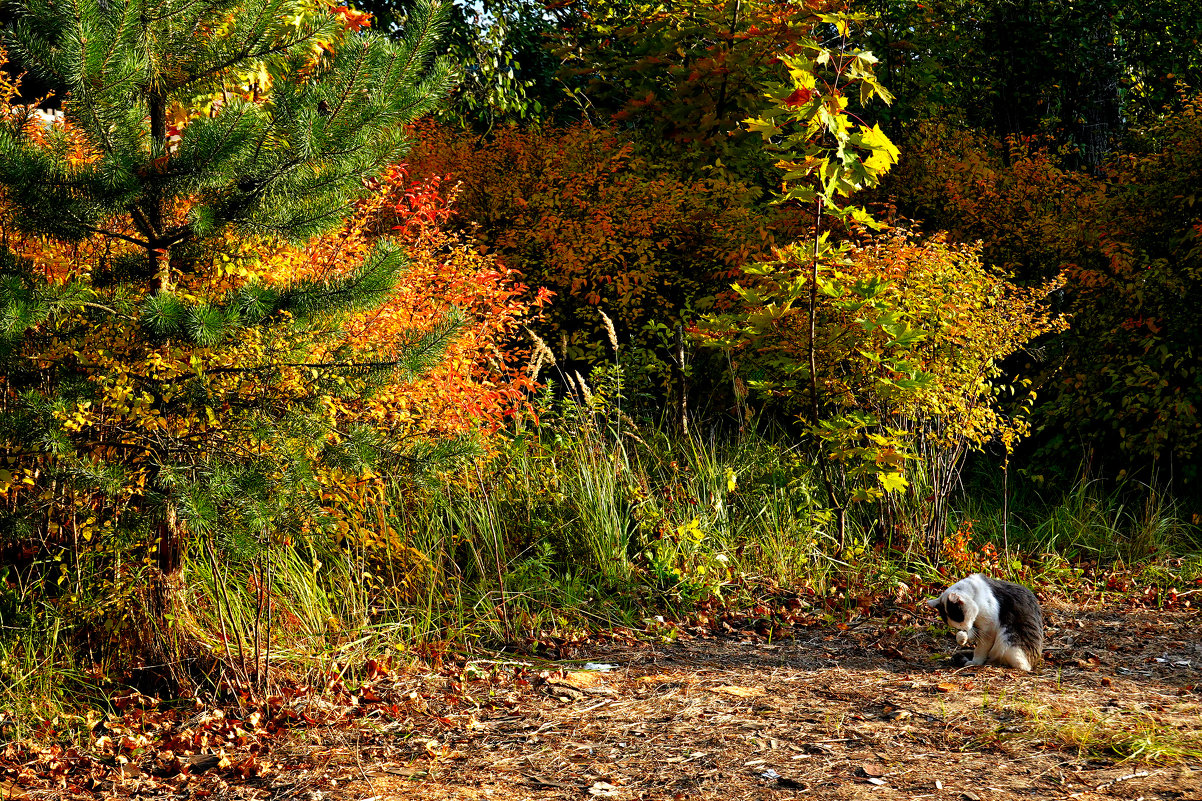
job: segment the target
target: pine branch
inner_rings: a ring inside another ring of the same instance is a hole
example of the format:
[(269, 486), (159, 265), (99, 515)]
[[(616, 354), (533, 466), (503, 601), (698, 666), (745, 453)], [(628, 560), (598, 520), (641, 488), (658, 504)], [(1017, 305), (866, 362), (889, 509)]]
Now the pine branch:
[[(450, 8), (449, 4), (438, 0), (418, 0), (408, 18), (403, 40), (407, 55), (402, 63), (399, 74), (402, 80), (419, 71), (440, 38), (449, 16)], [(416, 14), (420, 24), (414, 29), (410, 24)]]

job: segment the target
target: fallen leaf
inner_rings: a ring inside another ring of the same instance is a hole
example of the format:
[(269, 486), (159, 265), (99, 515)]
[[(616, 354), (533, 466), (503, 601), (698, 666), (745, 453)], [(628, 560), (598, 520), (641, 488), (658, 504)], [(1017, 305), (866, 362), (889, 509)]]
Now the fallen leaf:
[(680, 677), (667, 674), (651, 674), (637, 677), (635, 682), (647, 684), (666, 684), (681, 683), (682, 679)]
[(765, 689), (761, 687), (745, 687), (733, 685), (724, 685), (716, 687), (710, 689), (713, 692), (743, 698), (751, 698), (760, 697), (766, 695)]
[(564, 678), (554, 677), (546, 680), (542, 689), (544, 693), (556, 698), (562, 702), (566, 702), (572, 700), (578, 700), (584, 697), (583, 691)]
[(571, 671), (566, 674), (561, 681), (571, 686), (581, 690), (592, 688), (604, 684), (604, 678), (598, 673), (594, 671)]
[(29, 795), (15, 783), (7, 781), (0, 781), (0, 798), (7, 799), (20, 799), (25, 798)]
[(261, 767), (253, 754), (233, 766), (236, 773), (245, 779), (260, 775), (261, 771)]
[(199, 773), (212, 768), (217, 767), (222, 759), (222, 756), (213, 754), (196, 754), (183, 757), (181, 761), (186, 764), (191, 772), (195, 773)]

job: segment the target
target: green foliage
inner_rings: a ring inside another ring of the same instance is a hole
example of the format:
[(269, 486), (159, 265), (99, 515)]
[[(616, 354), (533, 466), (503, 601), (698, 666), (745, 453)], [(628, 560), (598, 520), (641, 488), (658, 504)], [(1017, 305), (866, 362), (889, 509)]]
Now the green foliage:
[[(447, 30), (442, 40), (442, 48), (457, 65), (457, 84), (446, 102), (433, 115), (448, 125), (486, 132), (499, 125), (526, 124), (552, 118), (562, 98), (562, 86), (557, 83), (555, 76), (557, 66), (549, 51), (548, 42), (554, 29), (540, 2), (529, 0), (489, 0), (479, 3), (451, 3)], [(389, 34), (404, 30), (404, 21), (417, 4), (409, 0), (364, 0), (356, 6), (372, 15), (373, 29)]]
[(11, 743), (32, 736), (34, 728), (59, 717), (67, 705), (67, 682), (80, 682), (83, 678), (76, 664), (62, 614), (47, 603), (36, 573), (21, 575), (13, 564), (0, 566), (0, 713), (0, 736)]
[[(10, 122), (0, 129), (0, 150), (4, 155), (0, 181), (9, 191), (19, 227), (73, 241), (95, 234), (131, 240), (147, 252), (153, 275), (156, 251), (176, 249), (231, 226), (238, 232), (278, 232), (302, 241), (346, 218), (348, 198), (360, 192), (362, 181), (399, 157), (407, 145), (399, 127), (434, 106), (447, 84), (448, 64), (432, 57), (444, 16), (440, 6), (425, 5), (396, 46), (375, 34), (346, 35), (340, 18), (304, 0), (165, 2), (151, 8), (137, 2), (81, 8), (66, 17), (55, 4), (32, 0), (4, 39), (12, 58), (68, 93), (67, 116), (87, 141), (86, 159), (65, 160), (66, 136), (55, 133), (47, 150)], [(186, 198), (191, 204), (186, 219), (169, 220), (171, 206)], [(194, 114), (198, 99), (207, 98), (208, 114)]]
[(1202, 206), (1197, 203), (1202, 182), (1202, 98), (1195, 96), (1178, 113), (1147, 129), (1130, 155), (1116, 159), (1107, 172), (1106, 198), (1100, 218), (1091, 224), (1098, 236), (1094, 259), (1071, 265), (1068, 278), (1075, 323), (1065, 347), (1066, 358), (1056, 398), (1048, 410), (1051, 430), (1065, 432), (1061, 447), (1077, 450), (1084, 445), (1092, 467), (1113, 474), (1138, 469), (1156, 481), (1182, 482), (1181, 486), (1197, 487), (1202, 441), (1202, 312), (1195, 300), (1202, 291)]
[[(826, 393), (818, 362), (819, 297), (834, 299), (834, 311), (868, 333), (882, 332), (884, 349), (866, 352), (884, 367), (869, 382), (884, 382), (885, 391), (911, 391), (927, 379), (905, 361), (906, 350), (913, 340), (908, 323), (889, 308), (880, 293), (884, 283), (874, 276), (862, 281), (845, 281), (850, 242), (830, 243), (830, 231), (822, 229), (824, 212), (843, 222), (879, 227), (862, 208), (843, 204), (843, 199), (860, 188), (875, 186), (896, 160), (897, 150), (877, 127), (870, 128), (848, 113), (849, 94), (857, 89), (862, 103), (874, 98), (891, 99), (872, 74), (873, 54), (848, 48), (849, 19), (823, 16), (822, 20), (838, 26), (840, 47), (836, 50), (809, 41), (802, 44), (804, 55), (782, 59), (788, 69), (789, 83), (771, 85), (767, 95), (775, 105), (761, 116), (745, 123), (764, 138), (766, 149), (779, 154), (784, 183), (776, 201), (813, 207), (813, 239), (776, 249), (774, 260), (747, 268), (755, 283), (735, 287), (746, 309), (709, 319), (706, 326), (712, 342), (729, 350), (735, 347), (769, 351), (768, 365), (775, 374), (756, 388), (809, 399), (801, 405), (808, 433), (820, 443), (819, 467), (831, 506), (841, 511), (845, 504), (836, 489), (828, 461), (855, 460), (848, 473), (855, 485), (852, 498), (870, 498), (885, 490), (904, 488), (900, 468), (905, 456), (888, 431), (876, 435), (879, 450), (856, 443), (878, 422), (861, 407), (860, 387), (847, 386), (847, 398), (839, 392)], [(773, 338), (784, 327), (801, 333), (805, 343), (798, 349), (763, 348), (763, 337)], [(845, 540), (845, 514), (838, 512), (839, 543)], [(850, 409), (831, 415), (835, 403)]]
[(562, 63), (561, 78), (583, 114), (600, 122), (606, 119), (639, 132), (648, 142), (688, 153), (702, 165), (735, 166), (737, 172), (758, 161), (754, 140), (740, 130), (737, 123), (764, 110), (763, 83), (782, 78), (781, 58), (799, 52), (799, 42), (812, 33), (819, 20), (807, 6), (750, 0), (690, 0), (668, 4), (601, 0), (568, 4), (547, 3), (559, 22), (555, 51)]
[[(831, 456), (854, 501), (884, 500), (883, 519), (889, 531), (920, 533), (938, 542), (947, 503), (965, 453), (999, 439), (1008, 450), (1028, 430), (1024, 412), (1033, 399), (1024, 380), (1012, 386), (1000, 369), (1003, 362), (1033, 338), (1061, 327), (1039, 303), (1049, 288), (1021, 289), (984, 265), (973, 247), (950, 247), (939, 239), (917, 242), (902, 232), (847, 251), (838, 272), (826, 275), (817, 311), (815, 366), (820, 379), (822, 409), (835, 409), (842, 422), (833, 422), (825, 411), (813, 434)], [(778, 408), (795, 410), (808, 420), (809, 330), (806, 308), (795, 308), (762, 325), (756, 311), (735, 341), (737, 369)], [(761, 298), (773, 290), (750, 286), (745, 296)], [(782, 263), (771, 264), (773, 278), (783, 273)]]
[(1091, 562), (1099, 564), (1152, 565), (1191, 554), (1192, 567), (1179, 571), (1180, 581), (1191, 582), (1197, 577), (1197, 553), (1202, 542), (1198, 518), (1188, 499), (1175, 498), (1147, 485), (1132, 480), (1114, 482), (1082, 479), (1057, 492), (1044, 484), (1013, 474), (1005, 492), (997, 477), (977, 474), (967, 482), (966, 493), (953, 514), (962, 529), (968, 529), (976, 549), (993, 542), (1000, 553), (1007, 545), (1013, 553), (1046, 554), (1048, 570), (1058, 561), (1065, 567)]
[(928, 228), (948, 230), (955, 241), (982, 240), (983, 256), (1033, 286), (1061, 273), (1065, 284), (1057, 305), (1072, 317), (1071, 331), (1046, 343), (1022, 369), (1044, 374), (1045, 402), (1038, 407), (1042, 453), (1033, 475), (1076, 474), (1083, 456), (1090, 475), (1122, 476), (1136, 470), (1148, 481), (1194, 482), (1200, 433), (1197, 364), (1198, 316), (1191, 300), (1199, 290), (1197, 185), (1202, 178), (1197, 142), (1201, 131), (1197, 99), (1184, 102), (1181, 111), (1139, 132), (1130, 153), (1109, 160), (1100, 178), (1069, 170), (1057, 153), (1037, 141), (1012, 139), (1005, 142), (945, 125), (918, 125), (910, 135), (913, 149), (888, 187), (905, 213), (921, 218)]
[[(1087, 481), (1049, 505), (1028, 494), (1054, 463), (1014, 452), (1040, 389), (1041, 452), (1112, 478), (1137, 467), (1192, 488), (1199, 447), (1198, 317), (1202, 108), (1172, 84), (1198, 76), (1197, 19), (1175, 2), (861, 2), (882, 16), (823, 14), (832, 4), (501, 0), (437, 11), (424, 2), (378, 0), (360, 10), (301, 0), (87, 3), (28, 2), (4, 35), (16, 55), (66, 97), (64, 125), (7, 106), (16, 89), (0, 78), (0, 233), (9, 249), (0, 250), (0, 545), (13, 564), (0, 568), (0, 701), (34, 721), (57, 713), (64, 697), (43, 668), (134, 675), (149, 665), (188, 665), (243, 685), (262, 684), (272, 664), (318, 665), (447, 637), (463, 644), (536, 641), (600, 623), (627, 625), (727, 599), (759, 581), (804, 584), (850, 606), (853, 583), (899, 592), (967, 569), (1079, 587), (1082, 559), (1144, 561), (1150, 584), (1172, 587), (1164, 554), (1197, 546), (1197, 510), (1159, 493)], [(955, 494), (969, 452), (1001, 457), (1019, 492)], [(470, 449), (446, 438), (486, 420), (507, 433), (466, 469), (431, 475), (420, 468)], [(409, 183), (403, 166), (378, 175), (418, 135), (415, 171), (459, 180), (459, 237), (440, 228), (453, 215), (435, 181)], [(865, 198), (886, 201), (939, 235), (925, 236), (878, 222)], [(434, 123), (400, 126), (433, 109), (453, 69), (437, 50), (459, 59), (461, 84)], [(535, 335), (534, 358), (522, 378), (503, 362), (525, 323)], [(388, 235), (399, 230), (413, 245), (409, 282), (393, 291), (406, 262)], [(737, 408), (738, 440), (707, 426), (728, 405)], [(522, 416), (541, 379), (548, 380), (535, 428)], [(1042, 305), (1048, 292), (1076, 321), (1071, 332)], [(527, 316), (542, 287), (556, 294), (542, 319)], [(668, 400), (678, 432), (649, 428)], [(522, 129), (521, 124), (579, 117), (588, 124)], [(693, 353), (690, 330), (720, 347)]]
[(541, 410), (540, 429), (519, 433), (493, 462), (429, 495), (412, 497), (391, 512), (405, 517), (395, 528), (412, 532), (410, 542), (446, 574), (432, 577), (440, 598), (467, 604), (496, 637), (539, 636), (569, 620), (573, 626), (587, 625), (590, 618), (622, 623), (654, 610), (678, 612), (726, 591), (739, 574), (766, 575), (783, 581), (820, 580), (831, 567), (830, 542), (815, 531), (816, 516), (822, 513), (811, 464), (798, 453), (754, 436), (740, 442), (710, 442), (642, 427), (619, 413), (615, 396), (605, 397), (594, 380), (586, 397), (578, 392)]
[[(848, 227), (882, 228), (863, 208), (844, 204), (842, 198), (878, 184), (899, 153), (877, 125), (870, 127), (848, 110), (849, 97), (890, 99), (873, 77), (871, 53), (810, 46), (811, 58), (785, 58), (792, 82), (771, 88), (776, 106), (762, 117), (747, 121), (781, 157), (785, 181), (777, 202), (813, 206), (813, 238), (776, 249), (774, 259), (746, 269), (748, 280), (736, 288), (746, 310), (711, 319), (705, 328), (713, 343), (729, 349), (753, 387), (798, 412), (814, 445), (831, 506), (838, 511), (848, 502), (892, 500), (881, 508), (886, 528), (920, 538), (929, 556), (937, 558), (946, 516), (946, 505), (966, 451), (1000, 438), (1009, 452), (1025, 425), (1007, 418), (998, 404), (999, 363), (1032, 339), (1057, 327), (1038, 303), (1051, 287), (1023, 291), (982, 265), (975, 250), (950, 248), (938, 240), (917, 244), (903, 232), (857, 248), (849, 239), (833, 245), (830, 231), (820, 227), (826, 215)], [(933, 504), (901, 503), (897, 498), (912, 494), (910, 475), (923, 476)], [(846, 36), (850, 19), (824, 16)], [(844, 542), (844, 519), (839, 513), (840, 543)]]

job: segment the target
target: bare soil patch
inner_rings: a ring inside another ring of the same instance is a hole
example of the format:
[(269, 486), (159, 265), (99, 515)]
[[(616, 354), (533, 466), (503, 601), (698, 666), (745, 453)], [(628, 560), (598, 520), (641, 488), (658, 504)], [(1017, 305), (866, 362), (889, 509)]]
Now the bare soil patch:
[(1202, 799), (1202, 641), (1196, 612), (1050, 607), (1045, 666), (1032, 675), (994, 667), (953, 669), (951, 636), (923, 626), (904, 627), (868, 620), (845, 627), (797, 627), (793, 637), (775, 642), (686, 635), (674, 642), (607, 645), (564, 663), (481, 661), (383, 676), (290, 703), (305, 721), (266, 736), (219, 744), (223, 763), (209, 770), (165, 771), (153, 748), (85, 785), (71, 778), (51, 784), (10, 779), (4, 786), (14, 798), (94, 795), (147, 798), (376, 799), (746, 799)]
[(704, 638), (593, 650), (587, 662), (616, 666), (610, 671), (581, 671), (581, 660), (541, 670), (526, 686), (500, 682), (494, 703), (415, 718), (396, 740), (363, 734), (373, 742), (355, 793), (387, 798), (472, 799), (720, 799), (859, 798), (1202, 799), (1202, 645), (1196, 612), (1081, 610), (1050, 608), (1046, 665), (1034, 675), (994, 667), (951, 669), (952, 639), (925, 627), (901, 628), (870, 622), (844, 630), (811, 627), (777, 643)]

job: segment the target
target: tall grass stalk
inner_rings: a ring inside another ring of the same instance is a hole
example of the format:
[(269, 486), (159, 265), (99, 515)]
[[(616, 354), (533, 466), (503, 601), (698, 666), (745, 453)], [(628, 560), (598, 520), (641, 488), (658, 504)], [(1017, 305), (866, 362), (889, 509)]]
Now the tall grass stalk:
[(1006, 541), (1013, 547), (1031, 554), (1056, 554), (1069, 559), (1087, 558), (1131, 564), (1161, 555), (1198, 550), (1197, 527), (1189, 524), (1176, 501), (1147, 484), (1133, 484), (1107, 488), (1098, 481), (1080, 480), (1066, 492), (1050, 501), (1030, 491), (1009, 499), (1008, 526), (1000, 500), (993, 492), (978, 488), (961, 499), (957, 518), (977, 520), (976, 531), (985, 539), (999, 543)]
[(31, 735), (38, 724), (66, 716), (68, 712), (66, 688), (84, 686), (86, 679), (82, 672), (77, 668), (70, 643), (63, 630), (64, 622), (57, 611), (30, 597), (32, 620), (22, 623), (6, 619), (0, 614), (0, 743), (23, 740)]

